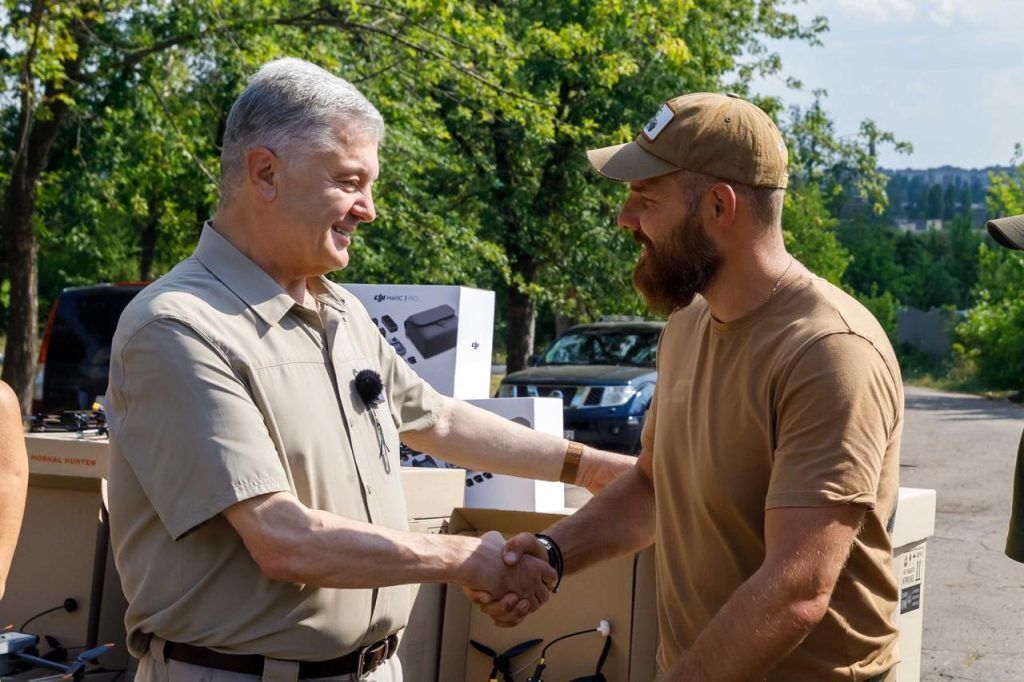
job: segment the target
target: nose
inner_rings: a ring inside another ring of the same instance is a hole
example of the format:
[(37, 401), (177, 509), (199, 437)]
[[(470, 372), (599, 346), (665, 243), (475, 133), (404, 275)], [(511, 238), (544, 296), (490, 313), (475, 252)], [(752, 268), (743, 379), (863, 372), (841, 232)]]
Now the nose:
[(353, 205), (351, 212), (363, 223), (370, 223), (374, 221), (376, 217), (375, 206), (372, 197), (372, 192), (368, 189), (361, 194), (361, 198)]
[(637, 215), (638, 197), (631, 190), (617, 216), (617, 223), (619, 227), (632, 231), (638, 230), (640, 226)]

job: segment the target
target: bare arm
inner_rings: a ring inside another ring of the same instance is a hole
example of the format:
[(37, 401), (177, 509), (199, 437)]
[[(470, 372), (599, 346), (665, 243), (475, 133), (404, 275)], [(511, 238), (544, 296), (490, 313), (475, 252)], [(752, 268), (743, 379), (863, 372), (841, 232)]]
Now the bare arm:
[(404, 532), (355, 521), (305, 506), (289, 493), (282, 492), (254, 497), (229, 507), (223, 514), (242, 538), (252, 557), (266, 576), (274, 580), (334, 588), (370, 588), (412, 583), (451, 582), (498, 594), (512, 591), (540, 604), (547, 599), (545, 581), (553, 585), (554, 572), (544, 561), (534, 560), (512, 569), (503, 565), (500, 554), (504, 543), (501, 534), (491, 533), (479, 538)]
[[(558, 437), (538, 432), (465, 402), (446, 397), (442, 413), (433, 429), (402, 434), (402, 440), (409, 446), (424, 452), (436, 453), (449, 462), (465, 468), (536, 479), (554, 481), (559, 479), (568, 442)], [(632, 467), (636, 461), (633, 457), (584, 447), (576, 483), (595, 493)]]
[(825, 615), (837, 580), (865, 513), (865, 508), (856, 504), (822, 508), (787, 508), (768, 510), (765, 523), (766, 558), (760, 569), (735, 592), (707, 626), (692, 646), (661, 680), (665, 682), (685, 681), (690, 682), (709, 681), (724, 682), (760, 679), (797, 646)]
[(24, 512), (28, 474), (28, 465), (19, 403), (16, 394), (5, 384), (0, 381), (0, 599), (4, 594), (6, 581), (17, 542)]

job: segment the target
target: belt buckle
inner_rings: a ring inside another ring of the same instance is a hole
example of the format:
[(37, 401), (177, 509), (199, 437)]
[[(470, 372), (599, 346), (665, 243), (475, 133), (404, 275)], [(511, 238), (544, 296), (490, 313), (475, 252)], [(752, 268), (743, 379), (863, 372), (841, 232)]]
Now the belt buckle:
[[(367, 646), (362, 649), (359, 654), (356, 671), (356, 680), (363, 680), (378, 667), (381, 662), (387, 659), (390, 652), (390, 643), (387, 637), (384, 640)], [(377, 659), (377, 654), (383, 650), (383, 655)], [(374, 667), (366, 669), (367, 662)]]

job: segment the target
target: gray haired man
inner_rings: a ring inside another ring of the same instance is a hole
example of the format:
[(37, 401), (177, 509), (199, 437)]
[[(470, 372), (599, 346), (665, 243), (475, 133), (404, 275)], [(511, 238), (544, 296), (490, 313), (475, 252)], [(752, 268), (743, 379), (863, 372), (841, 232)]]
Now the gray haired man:
[[(376, 218), (371, 190), (378, 175), (377, 147), (384, 130), (381, 115), (352, 85), (305, 61), (286, 59), (263, 65), (231, 109), (223, 144), (221, 206), (205, 227), (194, 254), (140, 294), (124, 312), (114, 339), (108, 399), (111, 440), (110, 503), (112, 539), (126, 597), (129, 649), (140, 658), (139, 680), (401, 680), (401, 670), (393, 653), (409, 612), (410, 583), (451, 582), (495, 595), (518, 594), (523, 614), (543, 604), (556, 574), (546, 562), (531, 556), (506, 567), (500, 534), (473, 538), (409, 534), (399, 477), (399, 441), (470, 468), (579, 483), (596, 490), (631, 465), (632, 459), (577, 446), (524, 428), (435, 392), (383, 340), (359, 301), (323, 276), (346, 266), (357, 227)], [(354, 375), (370, 369), (384, 379), (380, 405), (368, 406), (355, 391)]]

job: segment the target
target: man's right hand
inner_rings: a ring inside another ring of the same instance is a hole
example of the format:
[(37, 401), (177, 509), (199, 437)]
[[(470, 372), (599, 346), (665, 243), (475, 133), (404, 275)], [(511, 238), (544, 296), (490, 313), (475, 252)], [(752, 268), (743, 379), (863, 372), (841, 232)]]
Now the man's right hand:
[[(530, 600), (521, 597), (519, 593), (512, 591), (498, 595), (498, 594), (464, 585), (463, 590), (469, 600), (479, 606), (482, 612), (490, 616), (498, 627), (512, 627), (519, 624), (528, 615), (537, 609)], [(513, 568), (522, 563), (532, 563), (540, 560), (550, 571), (556, 581), (557, 575), (549, 564), (547, 551), (534, 535), (529, 533), (520, 533), (503, 544), (500, 555), (506, 567)], [(553, 588), (555, 581), (545, 582), (547, 587)]]
[(517, 624), (547, 601), (557, 579), (557, 574), (547, 561), (547, 553), (532, 535), (524, 533), (516, 536), (506, 543), (502, 534), (492, 531), (481, 536), (479, 544), (461, 566), (457, 579), (469, 597), (494, 619), (496, 626), (509, 627)]

